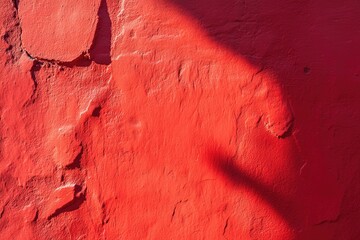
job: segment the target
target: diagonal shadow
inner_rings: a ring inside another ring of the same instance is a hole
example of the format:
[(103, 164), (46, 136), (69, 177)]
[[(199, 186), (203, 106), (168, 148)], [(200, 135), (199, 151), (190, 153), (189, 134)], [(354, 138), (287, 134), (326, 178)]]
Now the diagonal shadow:
[(297, 222), (294, 216), (293, 206), (289, 203), (277, 193), (253, 177), (251, 176), (238, 166), (235, 164), (234, 157), (227, 154), (220, 149), (210, 149), (207, 155), (209, 164), (213, 169), (216, 172), (227, 182), (236, 188), (244, 189), (248, 192), (250, 192), (255, 195), (259, 196), (281, 216), (286, 222), (290, 226), (295, 229), (297, 226)]
[[(351, 180), (355, 172), (360, 170), (360, 165), (357, 160), (359, 155), (359, 148), (360, 128), (351, 121), (360, 121), (360, 96), (357, 92), (360, 87), (360, 66), (357, 62), (360, 55), (360, 29), (358, 25), (360, 18), (360, 1), (351, 0), (339, 1), (320, 0), (316, 1), (295, 1), (281, 0), (269, 1), (229, 0), (166, 0), (199, 23), (210, 38), (221, 46), (229, 50), (256, 67), (270, 71), (276, 76), (277, 84), (282, 87), (283, 95), (290, 99), (297, 124), (296, 128), (301, 130), (296, 140), (306, 163), (301, 180), (301, 194), (303, 199), (309, 199), (306, 211), (316, 210), (315, 206), (324, 205), (333, 198), (337, 198), (333, 185), (341, 175), (343, 183), (351, 184), (343, 187), (357, 192), (360, 186)], [(223, 177), (237, 187), (242, 186), (261, 196), (291, 225), (295, 224), (294, 215), (287, 205), (286, 201), (262, 184), (254, 179), (233, 163), (231, 157), (219, 152), (214, 152), (210, 159)], [(350, 203), (360, 199), (360, 195), (353, 194), (345, 200), (344, 209), (350, 213), (357, 209)], [(323, 199), (324, 203), (319, 203), (319, 198), (313, 198), (311, 193), (324, 192)], [(360, 214), (354, 216), (352, 221), (360, 220)], [(334, 176), (334, 168), (340, 176)], [(347, 160), (345, 166), (344, 155)]]

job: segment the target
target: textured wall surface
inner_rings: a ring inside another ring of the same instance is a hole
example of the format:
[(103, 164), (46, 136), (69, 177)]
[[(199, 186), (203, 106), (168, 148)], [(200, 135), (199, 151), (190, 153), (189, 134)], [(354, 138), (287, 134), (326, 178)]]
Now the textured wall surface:
[(256, 239), (353, 240), (360, 239), (360, 26), (360, 0), (332, 1), (190, 0), (0, 0), (0, 239), (73, 239), (108, 240), (119, 239), (215, 239), (238, 240)]

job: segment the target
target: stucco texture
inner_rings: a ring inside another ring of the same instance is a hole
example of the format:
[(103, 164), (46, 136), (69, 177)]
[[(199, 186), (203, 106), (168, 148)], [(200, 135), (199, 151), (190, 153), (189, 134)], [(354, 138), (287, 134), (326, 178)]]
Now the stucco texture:
[(245, 0), (30, 0), (0, 0), (0, 239), (39, 240), (117, 240), (168, 240), (184, 239), (205, 240), (293, 240), (360, 240), (360, 27), (360, 0), (333, 1)]

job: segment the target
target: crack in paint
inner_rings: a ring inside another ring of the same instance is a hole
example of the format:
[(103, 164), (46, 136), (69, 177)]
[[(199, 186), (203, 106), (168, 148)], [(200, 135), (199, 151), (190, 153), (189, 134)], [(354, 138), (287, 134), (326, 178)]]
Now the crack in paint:
[(176, 212), (176, 210), (179, 204), (181, 203), (185, 203), (189, 200), (187, 199), (185, 200), (181, 200), (175, 204), (172, 214), (171, 218), (171, 222), (172, 222), (175, 216)]
[(228, 227), (229, 219), (231, 217), (228, 217), (225, 222), (225, 224), (223, 230), (223, 234), (224, 236)]

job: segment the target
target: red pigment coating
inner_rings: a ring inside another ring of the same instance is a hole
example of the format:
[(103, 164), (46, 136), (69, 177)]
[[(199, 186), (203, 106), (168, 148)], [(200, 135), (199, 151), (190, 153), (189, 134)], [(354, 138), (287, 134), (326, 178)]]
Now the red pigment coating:
[(0, 0), (0, 163), (0, 225), (1, 239), (39, 240), (56, 239), (127, 239), (191, 239), (338, 240), (360, 239), (360, 151), (360, 93), (360, 66), (358, 62), (360, 54), (360, 2), (355, 0), (335, 1), (299, 1), (277, 0), (273, 1), (203, 0), (70, 0), (56, 1), (44, 0), (20, 1)]

